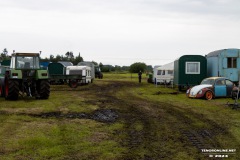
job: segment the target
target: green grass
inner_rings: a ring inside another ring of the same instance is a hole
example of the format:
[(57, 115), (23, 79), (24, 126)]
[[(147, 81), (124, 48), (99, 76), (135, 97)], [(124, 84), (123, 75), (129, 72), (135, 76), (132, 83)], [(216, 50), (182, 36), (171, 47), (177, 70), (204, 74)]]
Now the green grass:
[[(228, 98), (215, 99), (210, 101), (199, 99), (188, 99), (183, 92), (178, 94), (171, 94), (177, 90), (146, 83), (147, 78), (145, 74), (141, 84), (138, 83), (137, 74), (123, 73), (119, 74), (115, 73), (104, 73), (104, 79), (96, 79), (93, 84), (86, 86), (80, 86), (76, 89), (70, 89), (66, 86), (67, 91), (57, 91), (58, 86), (52, 86), (51, 94), (48, 100), (36, 100), (32, 98), (21, 98), (17, 101), (6, 101), (0, 97), (0, 155), (2, 160), (21, 159), (58, 159), (56, 160), (69, 159), (143, 159), (149, 157), (157, 158), (160, 154), (166, 159), (205, 159), (204, 155), (198, 152), (179, 131), (179, 129), (188, 130), (193, 129), (197, 131), (205, 129), (210, 130), (215, 126), (220, 126), (225, 129), (227, 133), (214, 135), (213, 140), (215, 140), (222, 149), (237, 149), (236, 155), (231, 158), (239, 157), (240, 131), (240, 114), (239, 110), (233, 110), (225, 105), (227, 101), (234, 102)], [(84, 113), (91, 114), (96, 110), (105, 108), (113, 109), (118, 112), (119, 116), (118, 120), (113, 123), (103, 123), (90, 119), (64, 118), (54, 117), (43, 118), (35, 115), (41, 115), (42, 113), (59, 112), (63, 114), (74, 113)], [(93, 87), (105, 86), (100, 90), (93, 90)], [(112, 85), (113, 80), (119, 82), (120, 86)], [(109, 92), (103, 91), (109, 89)], [(185, 123), (184, 118), (188, 120)]]
[(73, 154), (75, 158), (80, 159), (87, 159), (90, 157), (95, 156), (101, 159), (107, 159), (119, 156), (124, 149), (120, 147), (116, 142), (110, 139), (112, 130), (113, 129), (119, 128), (114, 124), (108, 130), (109, 126), (108, 125), (104, 125), (91, 120), (77, 120), (61, 121), (54, 119), (47, 119), (35, 118), (31, 120), (28, 117), (28, 122), (24, 122), (26, 121), (24, 116), (11, 116), (7, 118), (12, 120), (1, 123), (6, 125), (3, 125), (4, 130), (0, 129), (1, 137), (0, 135), (1, 145), (1, 151), (6, 154), (0, 158), (3, 159), (29, 159), (27, 158), (36, 159), (69, 159)]

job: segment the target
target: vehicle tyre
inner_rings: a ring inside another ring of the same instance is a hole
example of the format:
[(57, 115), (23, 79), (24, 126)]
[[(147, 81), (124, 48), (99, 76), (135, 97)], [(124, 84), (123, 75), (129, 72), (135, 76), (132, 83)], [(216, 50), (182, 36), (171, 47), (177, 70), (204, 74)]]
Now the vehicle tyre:
[(182, 91), (182, 86), (180, 84), (178, 87), (179, 92), (180, 91)]
[(4, 79), (2, 77), (0, 80), (0, 97), (4, 97), (5, 95), (4, 89), (5, 91), (4, 85), (5, 87), (4, 83)]
[(208, 100), (212, 100), (213, 98), (213, 93), (211, 91), (207, 91), (205, 94), (205, 99)]
[(148, 78), (147, 81), (148, 83), (152, 83), (151, 80), (151, 78)]
[(38, 90), (39, 98), (42, 99), (48, 99), (50, 94), (50, 85), (48, 81), (49, 80), (41, 80), (38, 84), (38, 88), (37, 86)]
[(11, 80), (5, 79), (5, 91), (4, 89), (5, 93), (5, 99), (10, 100), (17, 100), (19, 95), (19, 82), (16, 80)]
[(69, 86), (72, 88), (77, 88), (78, 84), (77, 80), (69, 80)]
[[(239, 91), (236, 90), (232, 91), (232, 92), (231, 96), (234, 101), (237, 97), (237, 94), (238, 92)], [(239, 98), (239, 97), (238, 96), (238, 98)]]

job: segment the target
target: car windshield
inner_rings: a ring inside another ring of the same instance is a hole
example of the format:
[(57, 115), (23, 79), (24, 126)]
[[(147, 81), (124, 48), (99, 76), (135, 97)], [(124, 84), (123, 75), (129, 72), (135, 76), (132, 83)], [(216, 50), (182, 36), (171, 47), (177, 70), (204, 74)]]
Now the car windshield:
[(204, 79), (201, 83), (201, 84), (205, 84), (214, 85), (215, 80), (213, 79)]

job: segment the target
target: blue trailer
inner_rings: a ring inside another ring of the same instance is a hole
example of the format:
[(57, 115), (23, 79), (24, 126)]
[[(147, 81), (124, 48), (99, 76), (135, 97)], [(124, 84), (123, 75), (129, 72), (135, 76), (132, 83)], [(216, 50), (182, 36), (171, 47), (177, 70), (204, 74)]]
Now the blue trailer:
[(206, 55), (207, 61), (207, 76), (210, 77), (225, 77), (229, 79), (234, 82), (238, 82), (239, 81), (240, 65), (240, 49), (223, 49), (221, 50), (213, 51)]

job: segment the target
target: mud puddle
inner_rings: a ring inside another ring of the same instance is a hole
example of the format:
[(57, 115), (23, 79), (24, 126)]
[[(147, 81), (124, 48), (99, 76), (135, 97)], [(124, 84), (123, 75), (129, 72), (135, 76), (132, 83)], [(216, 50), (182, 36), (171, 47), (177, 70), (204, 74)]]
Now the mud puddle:
[(50, 112), (38, 114), (14, 113), (10, 113), (2, 111), (1, 110), (0, 115), (24, 115), (33, 117), (44, 118), (55, 118), (60, 119), (58, 118), (73, 119), (91, 119), (99, 122), (108, 123), (112, 123), (116, 121), (119, 117), (119, 116), (116, 110), (110, 109), (98, 109), (91, 113), (68, 113), (54, 112)]

